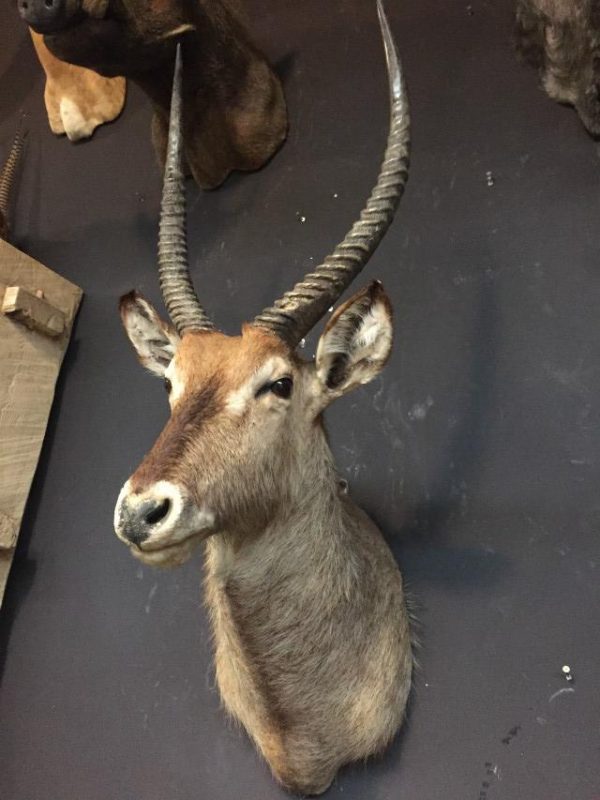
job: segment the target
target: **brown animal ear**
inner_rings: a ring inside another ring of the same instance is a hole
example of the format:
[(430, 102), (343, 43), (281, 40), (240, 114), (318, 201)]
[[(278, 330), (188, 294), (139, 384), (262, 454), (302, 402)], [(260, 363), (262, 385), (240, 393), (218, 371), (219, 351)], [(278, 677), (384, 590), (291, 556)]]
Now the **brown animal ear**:
[(334, 398), (361, 384), (369, 382), (381, 371), (391, 352), (393, 333), (391, 304), (380, 282), (373, 282), (353, 296), (333, 314), (319, 342), (316, 357), (316, 368), (317, 376), (325, 393)]
[(136, 292), (134, 291), (121, 297), (119, 307), (122, 321), (126, 332), (143, 366), (158, 376), (163, 376), (175, 353), (180, 340), (174, 329), (160, 318), (153, 306)]

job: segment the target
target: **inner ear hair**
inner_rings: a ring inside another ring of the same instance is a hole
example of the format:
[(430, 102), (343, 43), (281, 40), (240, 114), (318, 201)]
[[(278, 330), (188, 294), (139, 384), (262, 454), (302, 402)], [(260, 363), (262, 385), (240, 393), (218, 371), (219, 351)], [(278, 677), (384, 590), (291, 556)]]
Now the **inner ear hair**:
[(331, 340), (327, 342), (326, 352), (332, 355), (332, 359), (326, 379), (326, 385), (328, 389), (335, 389), (344, 381), (346, 374), (346, 369), (351, 359), (351, 353), (352, 343), (362, 324), (363, 316), (369, 308), (359, 310), (353, 305), (346, 313), (341, 315), (334, 329), (330, 334)]
[[(325, 379), (326, 386), (330, 391), (339, 388), (347, 379), (349, 369), (362, 361), (376, 363), (381, 359), (371, 358), (367, 351), (362, 359), (359, 352), (363, 347), (367, 350), (375, 341), (369, 341), (370, 332), (366, 331), (366, 338), (362, 338), (360, 334), (371, 311), (378, 303), (383, 305), (387, 313), (392, 316), (391, 306), (380, 282), (374, 281), (358, 293), (337, 310), (330, 320), (323, 335), (323, 349), (321, 355), (330, 361)], [(387, 353), (380, 366), (387, 360)]]
[(125, 330), (142, 364), (155, 374), (162, 376), (172, 359), (177, 345), (178, 337), (174, 330), (160, 318), (155, 309), (142, 297), (134, 291), (122, 297), (120, 301), (120, 312)]

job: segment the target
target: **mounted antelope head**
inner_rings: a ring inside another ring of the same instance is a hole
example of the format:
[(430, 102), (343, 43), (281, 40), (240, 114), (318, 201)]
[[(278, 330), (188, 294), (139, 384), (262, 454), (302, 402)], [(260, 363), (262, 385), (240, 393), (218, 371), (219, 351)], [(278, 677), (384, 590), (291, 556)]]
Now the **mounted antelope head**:
[(150, 565), (172, 565), (184, 562), (198, 543), (206, 540), (206, 597), (215, 634), (217, 680), (225, 707), (244, 724), (279, 781), (289, 789), (314, 794), (326, 790), (342, 763), (371, 755), (385, 747), (401, 723), (410, 685), (412, 663), (409, 632), (400, 574), (379, 530), (350, 500), (335, 470), (321, 420), (322, 412), (333, 400), (376, 376), (387, 361), (392, 343), (392, 307), (380, 283), (370, 283), (337, 309), (320, 339), (314, 363), (301, 360), (295, 348), (363, 268), (391, 223), (406, 183), (409, 157), (409, 115), (404, 83), (388, 23), (378, 0), (391, 91), (391, 126), (381, 173), (359, 220), (325, 262), (232, 337), (216, 331), (192, 288), (186, 255), (185, 204), (181, 157), (181, 52), (177, 54), (159, 235), (159, 273), (162, 292), (173, 325), (161, 320), (152, 306), (134, 292), (120, 300), (124, 327), (143, 365), (165, 381), (172, 415), (152, 449), (122, 489), (115, 508), (115, 531), (136, 557)]
[(169, 116), (169, 107), (176, 41), (180, 40), (184, 50), (185, 74), (182, 124), (185, 130), (183, 143), (185, 164), (200, 187), (214, 188), (222, 183), (232, 170), (256, 170), (263, 166), (284, 141), (287, 131), (287, 113), (282, 89), (278, 78), (241, 23), (235, 0), (27, 0), (17, 0), (20, 14), (35, 32), (43, 35), (45, 45), (56, 58), (74, 65), (91, 69), (108, 78), (123, 76), (138, 84), (153, 103), (152, 138), (159, 162), (164, 168)]

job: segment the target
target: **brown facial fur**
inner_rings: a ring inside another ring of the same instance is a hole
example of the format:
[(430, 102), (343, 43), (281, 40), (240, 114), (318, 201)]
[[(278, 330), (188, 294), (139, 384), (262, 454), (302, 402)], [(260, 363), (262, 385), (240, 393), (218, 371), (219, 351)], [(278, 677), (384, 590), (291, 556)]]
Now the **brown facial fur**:
[(154, 483), (166, 480), (183, 487), (199, 508), (208, 508), (215, 516), (217, 530), (235, 528), (241, 538), (251, 535), (267, 523), (276, 505), (285, 504), (288, 493), (286, 482), (291, 465), (286, 450), (277, 445), (291, 433), (286, 428), (286, 411), (275, 401), (280, 413), (272, 413), (270, 398), (255, 399), (253, 393), (244, 411), (234, 413), (226, 407), (228, 398), (247, 383), (268, 360), (276, 358), (293, 367), (295, 360), (281, 340), (252, 326), (245, 326), (241, 337), (229, 337), (217, 332), (185, 334), (174, 358), (176, 383), (184, 386), (181, 396), (177, 397), (177, 384), (171, 396), (172, 415), (154, 446), (130, 480), (133, 491), (141, 492)]
[(246, 326), (242, 337), (229, 337), (217, 332), (211, 333), (190, 333), (184, 337), (176, 354), (175, 361), (181, 380), (186, 386), (185, 392), (176, 402), (170, 419), (150, 452), (130, 479), (134, 491), (141, 492), (149, 485), (161, 480), (169, 480), (184, 485), (193, 492), (194, 486), (187, 487), (186, 453), (189, 449), (196, 451), (201, 431), (223, 411), (225, 400), (229, 393), (249, 379), (253, 372), (271, 355), (286, 355), (287, 349), (278, 339), (250, 326)]

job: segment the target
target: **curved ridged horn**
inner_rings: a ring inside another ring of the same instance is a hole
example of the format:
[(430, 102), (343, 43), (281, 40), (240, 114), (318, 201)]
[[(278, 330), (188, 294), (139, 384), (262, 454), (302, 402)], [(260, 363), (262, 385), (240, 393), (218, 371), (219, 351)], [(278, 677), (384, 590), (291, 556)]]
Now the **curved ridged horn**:
[(171, 103), (167, 151), (160, 214), (158, 250), (158, 265), (160, 285), (165, 305), (179, 335), (191, 330), (212, 330), (214, 326), (203, 309), (194, 290), (189, 271), (187, 250), (185, 186), (183, 168), (182, 79), (182, 64), (181, 45), (177, 44)]
[(255, 325), (275, 333), (291, 346), (297, 345), (334, 303), (367, 263), (392, 222), (408, 178), (410, 142), (410, 123), (408, 102), (404, 80), (395, 44), (381, 0), (377, 0), (378, 15), (385, 49), (390, 89), (390, 129), (382, 167), (376, 184), (359, 219), (342, 241), (321, 265), (307, 275), (271, 307), (263, 311), (254, 320)]
[(14, 186), (15, 175), (18, 169), (24, 147), (24, 144), (27, 133), (22, 131), (23, 117), (20, 122), (7, 158), (0, 173), (0, 235), (7, 236), (9, 231), (10, 208)]

